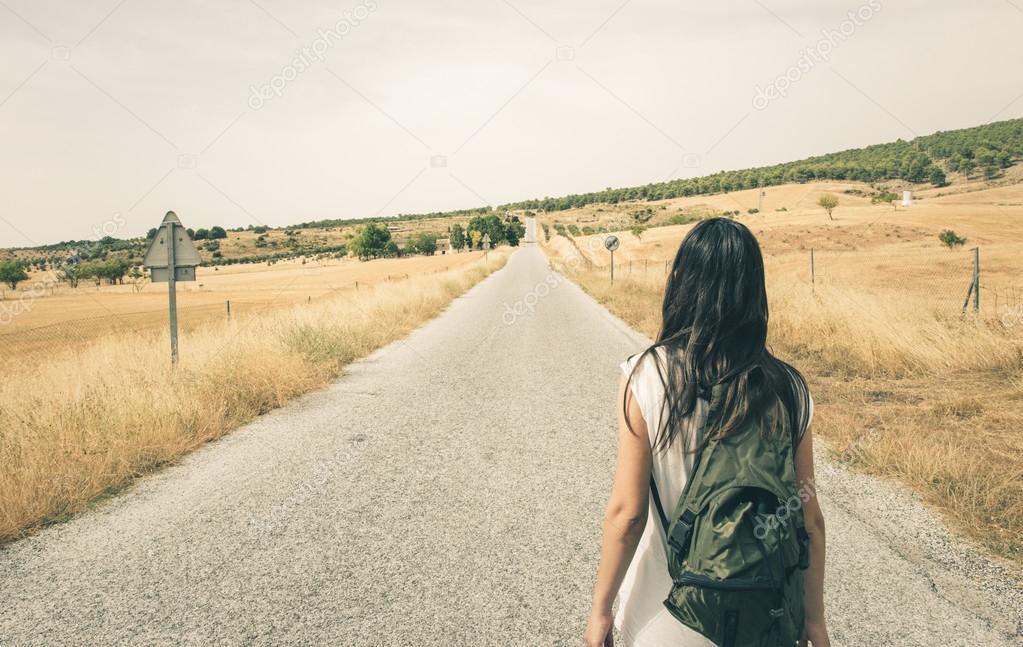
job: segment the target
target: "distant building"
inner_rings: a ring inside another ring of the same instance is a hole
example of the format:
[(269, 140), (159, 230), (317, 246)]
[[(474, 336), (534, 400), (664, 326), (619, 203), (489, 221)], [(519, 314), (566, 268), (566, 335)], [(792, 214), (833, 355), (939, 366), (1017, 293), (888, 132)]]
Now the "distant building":
[(446, 254), (450, 253), (451, 249), (451, 244), (449, 238), (438, 238), (436, 242), (436, 253), (441, 254)]
[(902, 198), (902, 206), (907, 207), (912, 205), (913, 201), (912, 195), (912, 191), (904, 190)]

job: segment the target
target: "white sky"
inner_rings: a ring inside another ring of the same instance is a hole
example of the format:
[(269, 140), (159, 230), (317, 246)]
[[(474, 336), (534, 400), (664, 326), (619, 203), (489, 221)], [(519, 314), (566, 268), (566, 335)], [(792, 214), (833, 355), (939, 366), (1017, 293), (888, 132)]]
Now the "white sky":
[[(187, 226), (268, 224), (454, 209), (637, 184), (798, 159), (809, 155), (1023, 116), (1023, 0), (736, 0), (732, 2), (665, 0), (375, 0), (375, 10), (258, 109), (251, 109), (251, 87), (266, 84), (360, 1), (217, 0), (62, 2), (51, 0), (0, 0), (0, 246), (20, 246), (109, 235), (140, 236), (173, 208)], [(829, 59), (801, 73), (786, 95), (757, 110), (754, 93), (783, 74), (858, 8), (871, 15), (837, 44)], [(446, 166), (430, 166), (433, 156), (446, 156)]]

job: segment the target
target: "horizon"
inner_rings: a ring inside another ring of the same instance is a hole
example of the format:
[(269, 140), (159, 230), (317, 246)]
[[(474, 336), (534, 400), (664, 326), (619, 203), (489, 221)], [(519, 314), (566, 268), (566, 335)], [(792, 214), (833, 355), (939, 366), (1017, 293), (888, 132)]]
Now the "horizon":
[[(447, 217), (454, 218), (464, 215), (469, 218), (469, 212), (488, 207), (492, 211), (506, 210), (519, 203), (534, 200), (542, 200), (550, 197), (554, 198), (600, 192), (605, 189), (582, 190), (573, 194), (563, 194), (538, 198), (522, 198), (498, 205), (478, 205), (474, 207), (460, 207), (441, 212), (409, 213), (363, 217), (357, 216), (345, 219), (332, 219), (328, 218), (270, 225), (270, 229), (285, 229), (294, 227), (317, 228), (316, 223), (334, 220), (341, 222), (362, 221), (357, 224), (381, 221), (417, 218), (440, 218)], [(720, 173), (750, 171), (779, 164), (796, 163), (823, 155), (858, 150), (872, 146), (895, 143), (898, 139), (885, 142), (878, 142), (851, 149), (820, 153), (796, 160), (787, 160), (755, 167), (720, 169), (701, 176), (694, 176), (690, 178), (672, 178), (676, 180), (710, 177)], [(148, 234), (148, 230), (139, 235), (122, 238), (115, 236), (95, 236), (91, 238), (77, 240), (69, 239), (50, 242), (32, 247), (0, 247), (0, 250), (8, 250), (27, 249), (85, 242), (107, 237), (120, 240), (146, 239)], [(1016, 121), (1020, 119), (1006, 119), (960, 128), (922, 133), (907, 141), (943, 132), (962, 130), (1010, 121)], [(262, 226), (260, 223), (248, 223), (227, 228), (227, 231), (249, 230)], [(666, 182), (667, 180), (643, 183), (622, 187), (607, 187), (610, 188), (633, 188)], [(199, 227), (185, 226), (191, 230), (219, 226), (219, 222)], [(863, 183), (856, 180), (843, 180), (849, 183)], [(812, 180), (804, 183), (828, 180)], [(753, 190), (751, 189), (739, 189), (736, 191)], [(156, 229), (157, 225), (150, 229)]]
[[(406, 2), (361, 2), (333, 10), (323, 5), (216, 7), (197, 1), (185, 7), (151, 9), (127, 3), (102, 11), (86, 7), (57, 11), (60, 3), (1, 9), (6, 58), (0, 80), (0, 130), (9, 144), (0, 155), (0, 175), (8, 202), (0, 211), (0, 248), (21, 248), (97, 238), (96, 231), (122, 239), (141, 237), (172, 209), (192, 228), (289, 225), (316, 220), (382, 218), (459, 210), (710, 175), (716, 172), (760, 167), (870, 145), (1023, 117), (1023, 98), (1012, 79), (1019, 46), (1012, 37), (1023, 12), (1007, 1), (965, 8), (949, 1), (892, 6), (873, 0), (852, 7), (831, 1), (807, 9), (791, 2), (757, 3), (743, 10), (709, 6), (678, 8), (657, 0), (600, 3), (459, 5), (441, 15)], [(905, 48), (916, 53), (896, 74), (876, 74)], [(954, 35), (962, 55), (946, 60), (938, 58)], [(694, 23), (691, 41), (665, 26)]]

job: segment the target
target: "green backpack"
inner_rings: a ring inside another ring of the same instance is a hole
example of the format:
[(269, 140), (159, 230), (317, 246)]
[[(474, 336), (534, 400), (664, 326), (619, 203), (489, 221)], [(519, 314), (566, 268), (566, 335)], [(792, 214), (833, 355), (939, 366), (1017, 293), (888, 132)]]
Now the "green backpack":
[[(670, 519), (665, 515), (652, 477), (650, 482), (655, 504), (668, 540), (668, 567), (674, 585), (664, 604), (675, 618), (722, 647), (791, 647), (802, 635), (804, 624), (804, 592), (803, 571), (809, 566), (809, 547), (795, 471), (793, 433), (762, 434), (780, 414), (784, 431), (792, 432), (780, 403), (758, 419), (749, 421), (723, 439), (710, 439), (697, 454), (694, 467)], [(716, 385), (711, 393), (708, 420), (715, 420), (724, 401), (724, 388)]]

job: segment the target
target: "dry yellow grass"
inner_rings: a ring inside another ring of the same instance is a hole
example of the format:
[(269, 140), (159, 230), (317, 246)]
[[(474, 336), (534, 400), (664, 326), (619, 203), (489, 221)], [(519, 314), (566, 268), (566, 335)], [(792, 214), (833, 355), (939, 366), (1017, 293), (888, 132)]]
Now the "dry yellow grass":
[[(910, 486), (961, 529), (996, 553), (1023, 564), (1023, 394), (1023, 317), (994, 305), (991, 292), (985, 291), (981, 317), (959, 314), (970, 266), (967, 252), (938, 249), (933, 236), (948, 225), (982, 243), (982, 282), (1007, 289), (1019, 280), (1023, 241), (1019, 233), (1023, 188), (1016, 186), (948, 195), (923, 208), (903, 212), (865, 204), (859, 214), (850, 204), (836, 226), (812, 210), (738, 218), (757, 233), (765, 253), (771, 309), (770, 342), (775, 351), (801, 368), (810, 382), (818, 408), (814, 428), (838, 458), (873, 474), (895, 477)], [(650, 229), (639, 239), (625, 232), (614, 287), (607, 278), (607, 253), (592, 242), (593, 237), (553, 238), (546, 247), (556, 266), (564, 269), (603, 305), (650, 337), (657, 333), (664, 278), (664, 265), (691, 226)], [(826, 266), (815, 287), (809, 284), (808, 247), (829, 249), (823, 256)], [(812, 186), (797, 187), (804, 194), (820, 191)], [(941, 204), (946, 199), (955, 204), (955, 211)], [(901, 242), (890, 240), (897, 227)]]
[[(476, 252), (451, 255), (419, 256), (363, 262), (353, 259), (331, 259), (304, 263), (300, 260), (282, 261), (273, 265), (253, 264), (198, 268), (197, 281), (178, 284), (179, 321), (183, 329), (189, 330), (226, 318), (226, 302), (230, 300), (233, 315), (244, 315), (271, 309), (348, 295), (368, 286), (418, 275), (442, 272), (474, 263), (480, 257)], [(167, 297), (165, 284), (145, 284), (138, 293), (132, 285), (99, 286), (83, 283), (76, 289), (63, 284), (54, 287), (51, 274), (33, 273), (31, 279), (14, 292), (5, 289), (6, 298), (0, 301), (0, 368), (9, 363), (48, 361), (58, 354), (73, 350), (104, 336), (145, 330), (162, 331), (167, 325)]]
[(401, 336), (438, 314), (456, 296), (504, 264), (507, 255), (499, 251), (486, 267), (479, 261), (448, 272), (383, 284), (328, 300), (210, 324), (182, 335), (182, 360), (176, 371), (169, 367), (167, 334), (137, 332), (102, 338), (75, 351), (75, 355), (18, 371), (9, 365), (0, 388), (0, 541), (15, 539), (35, 527), (85, 509), (93, 499), (114, 490), (303, 393), (325, 386), (346, 364)]

